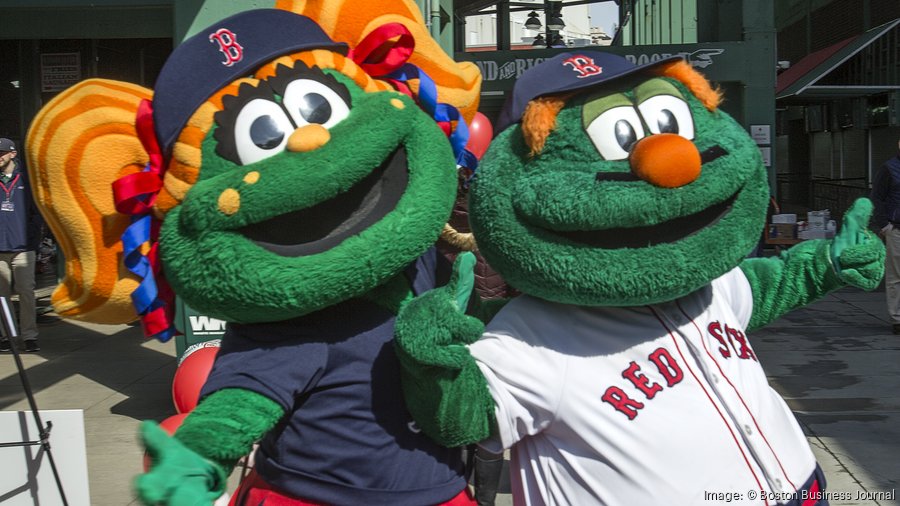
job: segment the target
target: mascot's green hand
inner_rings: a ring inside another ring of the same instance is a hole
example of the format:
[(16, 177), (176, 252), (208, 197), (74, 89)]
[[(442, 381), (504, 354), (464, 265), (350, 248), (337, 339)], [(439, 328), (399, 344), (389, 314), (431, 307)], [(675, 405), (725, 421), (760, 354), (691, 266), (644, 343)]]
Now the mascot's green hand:
[(831, 243), (831, 260), (840, 278), (848, 284), (867, 290), (871, 290), (877, 287), (884, 273), (885, 249), (884, 244), (876, 238), (874, 234), (868, 230), (868, 225), (873, 209), (873, 203), (868, 198), (858, 198), (844, 215), (841, 229)]
[(470, 252), (464, 252), (459, 255), (454, 263), (450, 280), (447, 285), (431, 290), (407, 303), (401, 310), (397, 318), (396, 329), (396, 343), (402, 355), (419, 363), (455, 369), (460, 369), (472, 359), (465, 345), (475, 341), (483, 334), (484, 326), (480, 320), (465, 314), (474, 284), (474, 266), (477, 258)]
[(408, 302), (399, 312), (395, 328), (395, 349), (401, 365), (401, 374), (407, 407), (421, 430), (440, 444), (451, 447), (477, 442), (489, 436), (495, 423), (493, 402), (486, 380), (466, 345), (477, 341), (485, 330), (481, 320), (465, 314), (474, 283), (473, 269), (476, 259), (472, 253), (466, 252), (457, 256), (449, 283), (442, 287), (434, 289)]
[(176, 506), (190, 506), (211, 505), (224, 491), (226, 476), (218, 465), (212, 463), (186, 447), (174, 437), (170, 437), (163, 429), (153, 422), (146, 421), (141, 424), (141, 437), (153, 463), (152, 469), (148, 473), (138, 476), (135, 485), (140, 499), (146, 504), (151, 505), (162, 504)]

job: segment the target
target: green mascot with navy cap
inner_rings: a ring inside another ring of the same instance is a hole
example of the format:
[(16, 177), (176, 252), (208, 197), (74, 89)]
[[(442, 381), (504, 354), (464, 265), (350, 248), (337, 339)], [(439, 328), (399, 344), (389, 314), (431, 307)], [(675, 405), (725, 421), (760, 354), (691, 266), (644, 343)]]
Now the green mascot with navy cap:
[[(88, 80), (58, 95), (37, 116), (28, 137), (39, 203), (66, 250), (67, 277), (54, 294), (54, 307), (64, 316), (105, 323), (130, 322), (138, 313), (148, 335), (169, 339), (172, 290), (193, 308), (229, 323), (199, 402), (172, 436), (150, 421), (140, 427), (151, 467), (136, 480), (137, 495), (146, 504), (209, 505), (225, 492), (227, 476), (239, 459), (253, 452), (254, 468), (234, 497), (234, 504), (470, 504), (460, 450), (438, 446), (416, 427), (402, 399), (398, 361), (392, 345), (395, 316), (402, 303), (447, 281), (450, 272), (432, 246), (444, 229), (456, 196), (457, 163), (472, 159), (465, 151), (465, 124), (476, 112), (480, 78), (474, 65), (453, 63), (431, 40), (414, 3), (399, 0), (363, 7), (358, 1), (303, 2), (316, 18), (284, 8), (246, 11), (218, 22), (180, 44), (164, 65), (154, 90), (111, 80)], [(344, 18), (344, 39), (332, 39), (335, 23), (317, 21), (331, 16)], [(389, 24), (370, 23), (384, 11), (394, 13)], [(359, 22), (358, 34), (345, 27)]]
[(825, 482), (802, 431), (784, 401), (770, 388), (747, 333), (844, 285), (875, 289), (883, 275), (884, 247), (867, 229), (872, 204), (863, 198), (852, 205), (835, 239), (805, 241), (771, 258), (745, 258), (759, 239), (769, 198), (766, 173), (756, 145), (739, 124), (718, 108), (720, 94), (686, 63), (673, 59), (636, 67), (620, 57), (592, 51), (561, 53), (528, 71), (519, 79), (499, 119), (498, 134), (485, 156), (470, 194), (470, 220), (479, 248), (488, 262), (524, 295), (509, 302), (486, 327), (464, 313), (472, 281), (470, 256), (457, 259), (451, 283), (411, 301), (398, 316), (396, 343), (404, 370), (404, 388), (411, 411), (424, 431), (447, 446), (478, 442), (491, 451), (511, 449), (511, 481), (515, 504), (708, 504), (707, 492), (741, 491), (745, 504), (799, 504), (824, 490)]

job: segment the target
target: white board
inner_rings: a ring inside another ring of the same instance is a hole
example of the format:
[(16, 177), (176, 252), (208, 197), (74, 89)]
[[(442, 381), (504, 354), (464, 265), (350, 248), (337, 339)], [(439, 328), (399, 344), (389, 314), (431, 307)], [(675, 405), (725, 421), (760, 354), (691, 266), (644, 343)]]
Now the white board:
[[(55, 478), (46, 452), (41, 445), (0, 447), (0, 504), (5, 506), (63, 505)], [(49, 437), (50, 451), (62, 482), (67, 501), (70, 506), (90, 506), (83, 410), (41, 410), (40, 414), (43, 424), (52, 423)], [(31, 411), (0, 411), (0, 443), (10, 443), (26, 441), (40, 441), (40, 436)]]

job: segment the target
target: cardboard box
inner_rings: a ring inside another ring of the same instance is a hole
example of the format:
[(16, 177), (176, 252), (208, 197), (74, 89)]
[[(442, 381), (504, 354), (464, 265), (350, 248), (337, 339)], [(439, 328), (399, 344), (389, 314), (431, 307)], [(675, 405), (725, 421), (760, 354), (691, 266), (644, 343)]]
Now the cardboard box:
[(807, 228), (811, 230), (825, 230), (830, 219), (830, 210), (823, 210), (821, 211), (809, 211), (807, 218)]
[(772, 223), (768, 225), (768, 239), (797, 239), (797, 225), (793, 223)]
[(793, 224), (797, 223), (797, 214), (793, 213), (788, 213), (786, 214), (778, 214), (772, 215), (771, 220), (771, 224)]
[(803, 240), (814, 239), (829, 239), (835, 236), (835, 230), (817, 229), (807, 229), (799, 232), (799, 238)]

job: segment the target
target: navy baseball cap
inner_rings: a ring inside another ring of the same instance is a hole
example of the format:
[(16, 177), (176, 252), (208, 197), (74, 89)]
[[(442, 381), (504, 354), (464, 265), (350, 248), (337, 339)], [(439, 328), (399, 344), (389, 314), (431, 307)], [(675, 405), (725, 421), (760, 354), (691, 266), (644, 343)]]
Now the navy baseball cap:
[(239, 78), (250, 75), (265, 63), (283, 55), (310, 49), (327, 49), (344, 55), (348, 54), (348, 45), (334, 41), (310, 18), (281, 9), (258, 9), (239, 13), (216, 23), (186, 40), (173, 51), (163, 67), (154, 87), (153, 114), (156, 137), (163, 154), (167, 159), (179, 133), (197, 108), (223, 86)]
[(13, 141), (7, 138), (0, 138), (0, 152), (8, 152), (17, 151), (15, 145)]
[(642, 65), (635, 65), (625, 58), (617, 55), (596, 51), (562, 52), (527, 70), (517, 79), (511, 94), (507, 99), (500, 113), (495, 131), (498, 134), (506, 128), (520, 121), (522, 115), (529, 101), (542, 96), (577, 90), (600, 85), (666, 63), (679, 60), (681, 56), (673, 56)]

